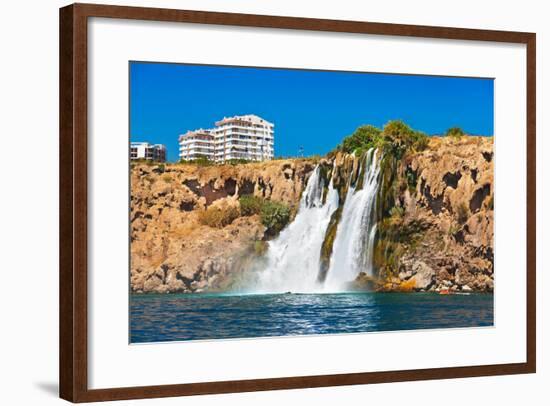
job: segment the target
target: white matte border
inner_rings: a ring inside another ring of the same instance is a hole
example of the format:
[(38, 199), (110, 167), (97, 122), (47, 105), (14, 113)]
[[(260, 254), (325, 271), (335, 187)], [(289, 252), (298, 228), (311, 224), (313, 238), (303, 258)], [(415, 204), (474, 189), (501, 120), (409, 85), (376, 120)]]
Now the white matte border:
[[(89, 98), (88, 133), (89, 175), (88, 352), (90, 389), (227, 380), (507, 363), (525, 361), (526, 335), (526, 201), (526, 49), (523, 45), (464, 41), (421, 39), (353, 34), (118, 20), (92, 18), (89, 22)], [(495, 328), (435, 330), (185, 342), (128, 346), (128, 64), (130, 60), (358, 71), (486, 77), (495, 77)], [(246, 53), (233, 52), (238, 48), (254, 50)]]

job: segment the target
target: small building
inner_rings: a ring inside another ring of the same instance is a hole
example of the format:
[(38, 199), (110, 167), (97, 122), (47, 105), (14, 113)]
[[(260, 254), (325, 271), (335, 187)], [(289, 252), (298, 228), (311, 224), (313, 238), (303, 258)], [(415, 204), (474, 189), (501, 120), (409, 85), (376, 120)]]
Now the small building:
[(187, 132), (179, 137), (181, 159), (190, 160), (204, 157), (217, 162), (222, 163), (228, 160), (239, 159), (254, 161), (272, 160), (274, 156), (274, 124), (269, 122), (258, 116), (250, 114), (241, 116), (225, 117), (215, 123), (215, 127), (211, 129), (201, 129)]
[(166, 162), (166, 147), (162, 144), (151, 144), (147, 142), (131, 142), (130, 149), (130, 159), (133, 160), (142, 159), (151, 160), (157, 162)]

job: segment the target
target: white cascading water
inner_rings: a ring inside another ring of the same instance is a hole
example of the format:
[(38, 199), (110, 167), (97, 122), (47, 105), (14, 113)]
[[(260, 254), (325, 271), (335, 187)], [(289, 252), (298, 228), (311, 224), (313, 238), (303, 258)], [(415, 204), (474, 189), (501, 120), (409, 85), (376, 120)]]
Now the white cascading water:
[(311, 175), (302, 196), (299, 209), (293, 222), (286, 227), (277, 238), (270, 242), (266, 256), (266, 266), (260, 274), (256, 291), (267, 293), (290, 292), (312, 292), (321, 291), (322, 287), (317, 281), (319, 271), (321, 246), (332, 214), (338, 207), (338, 192), (333, 187), (331, 179), (328, 189), (325, 204), (322, 199), (324, 184), (318, 165)]
[(374, 217), (374, 213), (380, 173), (378, 154), (377, 150), (370, 148), (363, 163), (363, 185), (360, 190), (356, 190), (356, 186), (351, 184), (351, 175), (349, 186), (333, 246), (331, 260), (324, 287), (324, 291), (342, 291), (347, 289), (347, 284), (354, 279), (362, 271), (372, 276), (372, 258), (376, 228), (376, 223)]

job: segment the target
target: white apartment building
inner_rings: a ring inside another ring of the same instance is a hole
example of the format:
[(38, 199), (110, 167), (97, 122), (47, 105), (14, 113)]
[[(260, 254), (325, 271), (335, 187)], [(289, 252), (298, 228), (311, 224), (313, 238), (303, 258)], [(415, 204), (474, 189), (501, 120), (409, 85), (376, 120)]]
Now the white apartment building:
[(189, 160), (193, 160), (202, 157), (204, 157), (210, 160), (214, 160), (214, 136), (211, 130), (206, 129), (197, 129), (199, 130), (189, 131), (179, 137), (179, 153), (180, 159)]
[(255, 115), (242, 115), (244, 116), (225, 117), (221, 120), (216, 122), (214, 128), (206, 130), (202, 129), (187, 132), (179, 137), (180, 148), (180, 159), (191, 160), (201, 156), (220, 163), (233, 159), (242, 159), (256, 161), (268, 160), (274, 158), (274, 124), (267, 121)]
[(151, 160), (158, 162), (166, 162), (166, 147), (162, 144), (151, 144), (147, 142), (131, 142), (130, 149), (130, 160), (140, 159), (144, 159)]

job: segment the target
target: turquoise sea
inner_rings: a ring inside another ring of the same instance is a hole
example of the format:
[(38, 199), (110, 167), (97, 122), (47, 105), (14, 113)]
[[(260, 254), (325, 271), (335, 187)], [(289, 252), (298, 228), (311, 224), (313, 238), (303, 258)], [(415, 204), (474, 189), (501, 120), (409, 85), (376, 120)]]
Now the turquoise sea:
[(493, 294), (441, 295), (433, 293), (363, 293), (307, 294), (253, 294), (245, 295), (223, 294), (170, 294), (158, 295), (150, 294), (132, 295), (130, 299), (130, 343), (141, 343), (198, 340), (327, 334), (426, 329), (493, 326)]

